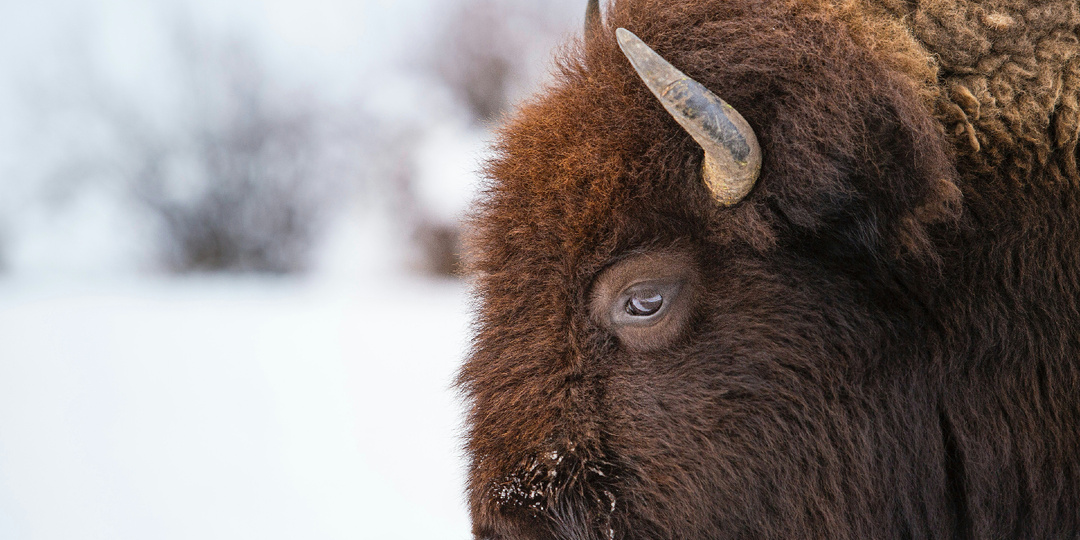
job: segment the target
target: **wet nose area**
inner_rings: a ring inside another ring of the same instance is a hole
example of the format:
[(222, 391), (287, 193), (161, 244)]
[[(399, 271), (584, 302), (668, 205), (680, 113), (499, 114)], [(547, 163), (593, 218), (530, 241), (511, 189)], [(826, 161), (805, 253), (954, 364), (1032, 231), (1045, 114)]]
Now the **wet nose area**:
[(619, 507), (617, 475), (614, 467), (604, 460), (594, 458), (577, 448), (571, 446), (565, 449), (552, 450), (524, 459), (514, 471), (494, 481), (490, 489), (491, 502), (498, 510), (498, 514), (510, 521), (519, 522), (530, 530), (541, 528), (547, 532), (544, 538), (560, 538), (567, 537), (559, 531), (572, 534), (572, 538), (609, 539), (614, 537), (613, 518)]
[(514, 507), (528, 509), (541, 512), (549, 508), (566, 488), (572, 475), (577, 474), (574, 462), (566, 460), (566, 454), (553, 450), (545, 454), (528, 458), (518, 469), (499, 480), (492, 487), (494, 500), (500, 508)]

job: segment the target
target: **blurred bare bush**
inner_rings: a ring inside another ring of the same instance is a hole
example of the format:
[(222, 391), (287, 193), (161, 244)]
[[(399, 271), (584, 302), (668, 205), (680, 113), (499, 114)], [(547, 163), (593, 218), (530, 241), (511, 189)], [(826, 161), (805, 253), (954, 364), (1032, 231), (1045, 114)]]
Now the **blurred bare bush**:
[[(580, 28), (585, 4), (584, 0), (550, 0), (543, 2), (522, 2), (518, 0), (462, 0), (445, 5), (423, 54), (422, 64), (434, 81), (448, 90), (471, 124), (465, 129), (485, 131), (491, 129), (516, 101), (534, 91), (546, 75), (553, 49), (560, 41)], [(440, 178), (421, 178), (411, 163), (415, 158), (415, 137), (400, 138), (402, 149), (393, 154), (401, 164), (391, 177), (396, 193), (394, 200), (410, 229), (413, 240), (420, 253), (420, 265), (428, 272), (440, 275), (460, 275), (464, 266), (463, 234), (459, 221), (433, 213), (417, 195), (429, 185), (448, 181)]]
[(317, 229), (320, 207), (329, 201), (316, 174), (318, 151), (317, 115), (301, 103), (274, 103), (267, 93), (266, 78), (247, 50), (234, 46), (203, 65), (219, 72), (209, 74), (210, 99), (216, 103), (201, 106), (209, 111), (196, 117), (179, 139), (142, 147), (131, 186), (134, 196), (160, 218), (165, 262), (176, 271), (224, 270), (287, 273), (303, 270)]
[(579, 28), (585, 5), (584, 0), (551, 0), (544, 2), (522, 2), (518, 0), (464, 0), (452, 5), (442, 28), (436, 32), (431, 48), (433, 71), (467, 108), (477, 123), (492, 123), (517, 99), (532, 91), (543, 76), (552, 50), (562, 39)]
[[(113, 155), (107, 157), (107, 173), (127, 196), (155, 221), (159, 261), (168, 270), (175, 272), (247, 272), (280, 274), (301, 272), (309, 266), (312, 250), (343, 195), (355, 189), (364, 147), (362, 119), (325, 110), (311, 94), (291, 90), (274, 78), (248, 43), (236, 38), (215, 38), (196, 34), (190, 26), (178, 25), (173, 40), (178, 78), (173, 88), (174, 108), (163, 123), (161, 111), (150, 110), (100, 81), (89, 86), (89, 107), (115, 141)], [(87, 167), (67, 167), (60, 170), (84, 175)]]
[(365, 184), (369, 193), (376, 195), (387, 207), (397, 229), (412, 246), (411, 262), (415, 270), (437, 276), (460, 276), (462, 269), (459, 228), (455, 223), (442, 222), (425, 202), (421, 192), (417, 141), (423, 137), (422, 127), (406, 124), (380, 125), (377, 130), (381, 136), (372, 142), (375, 157), (369, 170), (374, 181)]
[(514, 102), (532, 91), (546, 75), (552, 48), (564, 37), (580, 32), (585, 1), (452, 0), (424, 21), (411, 55), (369, 74), (374, 79), (393, 80), (421, 63), (416, 96), (403, 91), (404, 113), (358, 107), (346, 111), (323, 102), (317, 88), (300, 91), (260, 56), (270, 50), (235, 35), (208, 32), (182, 17), (166, 17), (163, 56), (170, 57), (145, 75), (107, 73), (108, 62), (73, 47), (69, 80), (50, 79), (30, 92), (51, 122), (31, 122), (33, 126), (52, 125), (58, 132), (42, 136), (36, 155), (49, 171), (41, 199), (75, 199), (82, 188), (108, 192), (105, 198), (123, 200), (123, 217), (121, 230), (136, 230), (138, 247), (153, 243), (157, 266), (171, 272), (232, 272), (295, 273), (311, 266), (313, 253), (330, 221), (361, 195), (389, 203), (390, 217), (420, 254), (419, 266), (433, 274), (452, 275), (461, 271), (462, 235), (457, 220), (466, 210), (456, 195), (476, 184), (461, 161), (482, 156), (482, 138)]

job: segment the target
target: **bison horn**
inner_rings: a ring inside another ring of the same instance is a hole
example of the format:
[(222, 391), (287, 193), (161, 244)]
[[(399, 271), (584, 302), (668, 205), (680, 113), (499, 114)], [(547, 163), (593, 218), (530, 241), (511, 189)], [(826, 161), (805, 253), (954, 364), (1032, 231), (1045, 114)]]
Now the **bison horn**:
[(703, 180), (715, 199), (725, 206), (734, 205), (745, 197), (754, 185), (760, 171), (762, 153), (754, 132), (744, 118), (732, 107), (706, 88), (674, 67), (631, 32), (620, 27), (616, 32), (619, 46), (641, 78), (664, 107), (704, 150)]
[(585, 34), (588, 38), (595, 27), (600, 23), (601, 13), (600, 14), (599, 0), (588, 0), (584, 28)]

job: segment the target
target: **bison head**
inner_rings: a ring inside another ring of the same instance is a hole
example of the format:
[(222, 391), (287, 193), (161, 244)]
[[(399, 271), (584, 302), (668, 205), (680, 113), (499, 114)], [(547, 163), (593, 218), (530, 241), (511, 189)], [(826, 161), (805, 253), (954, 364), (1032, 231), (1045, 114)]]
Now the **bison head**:
[[(471, 246), (479, 306), (474, 348), (458, 379), (470, 405), (467, 451), (471, 459), (468, 494), (478, 539), (735, 538), (878, 537), (885, 529), (922, 537), (947, 528), (949, 432), (934, 406), (939, 375), (930, 359), (934, 343), (926, 323), (936, 281), (935, 223), (955, 213), (956, 195), (945, 136), (927, 106), (933, 63), (887, 10), (858, 3), (622, 0), (588, 23), (587, 39), (568, 48), (555, 83), (523, 107), (501, 132), (486, 191), (474, 218)], [(674, 98), (667, 85), (677, 80), (686, 83)], [(748, 155), (760, 151), (760, 172)]]

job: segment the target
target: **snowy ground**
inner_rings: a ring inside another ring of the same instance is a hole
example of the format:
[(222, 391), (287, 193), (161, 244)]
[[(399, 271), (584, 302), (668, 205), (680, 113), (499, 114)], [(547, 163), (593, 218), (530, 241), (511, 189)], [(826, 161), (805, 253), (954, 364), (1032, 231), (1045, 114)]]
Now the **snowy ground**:
[(464, 539), (470, 537), (463, 499), (463, 465), (460, 448), (460, 401), (450, 385), (467, 343), (469, 306), (465, 286), (459, 282), (383, 276), (329, 284), (247, 278), (206, 278), (63, 285), (20, 277), (0, 279), (0, 538), (7, 540), (84, 539)]

